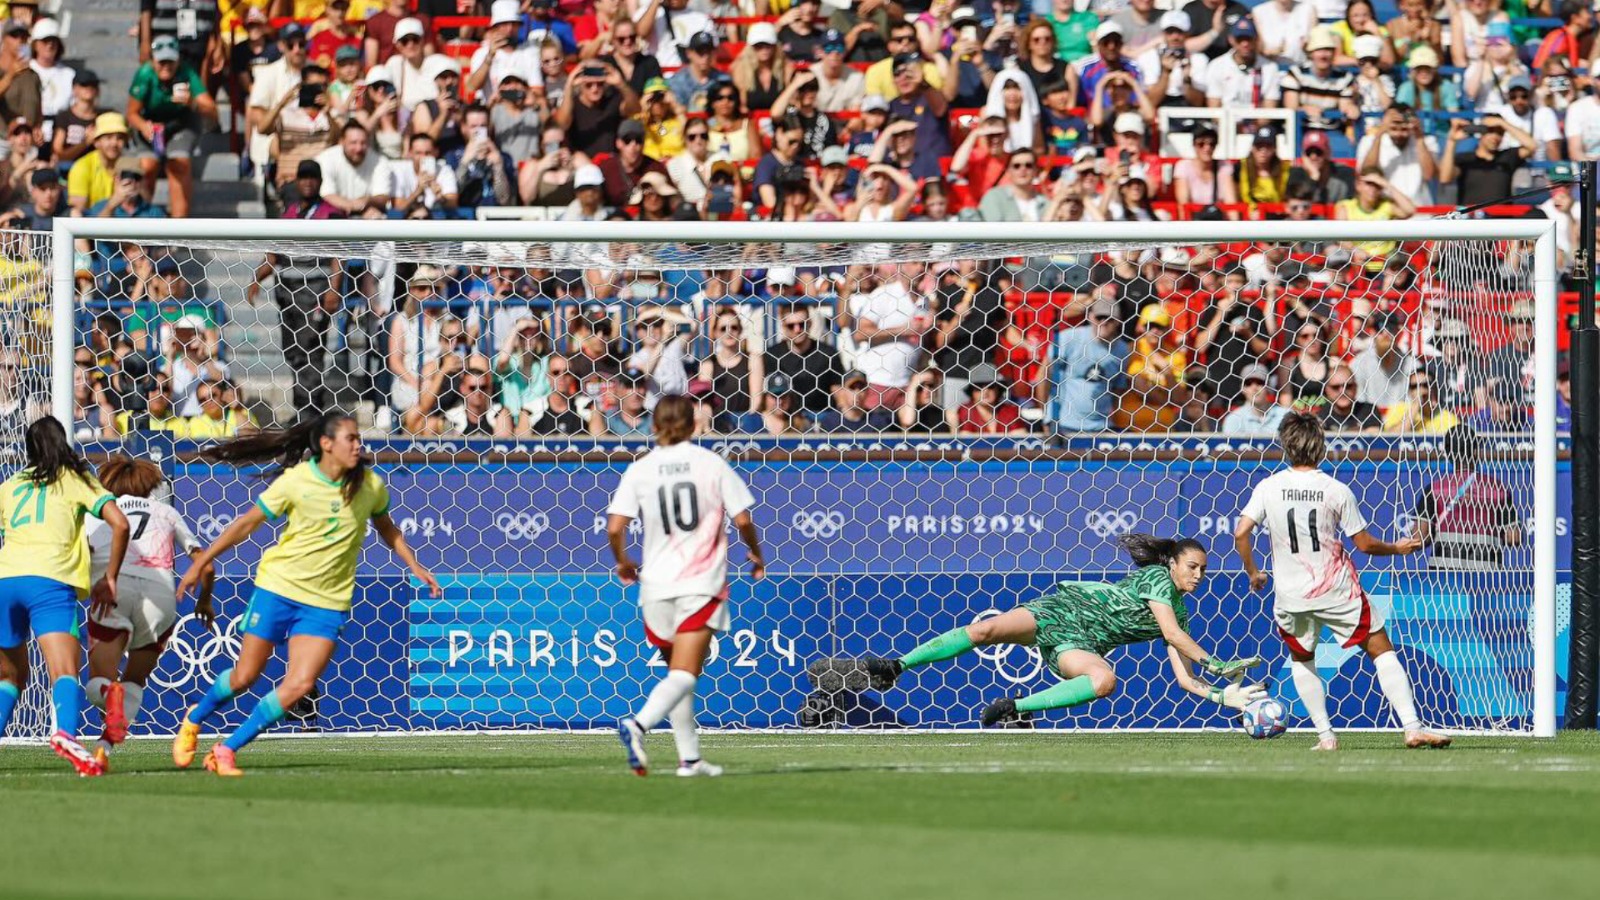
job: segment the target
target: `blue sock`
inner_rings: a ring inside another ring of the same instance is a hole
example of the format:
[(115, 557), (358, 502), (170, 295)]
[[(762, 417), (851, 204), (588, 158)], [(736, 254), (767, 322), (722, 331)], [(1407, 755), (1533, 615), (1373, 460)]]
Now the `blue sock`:
[(3, 736), (12, 715), (20, 694), (18, 687), (13, 683), (6, 681), (0, 681), (0, 736)]
[(82, 708), (85, 697), (82, 685), (76, 676), (62, 676), (53, 681), (52, 696), (57, 730), (66, 732), (70, 736), (76, 737), (81, 723)]
[(252, 741), (264, 730), (282, 720), (285, 714), (275, 691), (271, 691), (256, 706), (241, 727), (222, 743), (231, 750), (237, 751)]
[(185, 720), (193, 724), (199, 724), (216, 711), (221, 704), (234, 696), (231, 684), (233, 669), (229, 668), (218, 675), (207, 692), (186, 716)]

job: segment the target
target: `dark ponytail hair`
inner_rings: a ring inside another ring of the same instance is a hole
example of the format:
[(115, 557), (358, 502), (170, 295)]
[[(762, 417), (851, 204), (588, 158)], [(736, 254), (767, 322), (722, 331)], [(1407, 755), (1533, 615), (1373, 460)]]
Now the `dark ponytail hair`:
[[(356, 422), (355, 418), (347, 413), (334, 411), (303, 419), (288, 428), (269, 429), (237, 437), (201, 452), (200, 457), (211, 461), (223, 462), (238, 466), (275, 461), (278, 466), (260, 476), (267, 479), (276, 478), (289, 468), (308, 458), (314, 460), (321, 456), (320, 438), (333, 437), (344, 422)], [(352, 501), (364, 482), (370, 461), (363, 455), (354, 467), (343, 476), (341, 488), (346, 502)]]
[(65, 472), (70, 472), (87, 481), (92, 475), (93, 471), (90, 465), (73, 447), (61, 422), (52, 416), (43, 416), (31, 423), (25, 431), (25, 450), (30, 470), (29, 478), (35, 485), (44, 486), (55, 484)]
[(1196, 540), (1187, 538), (1168, 539), (1160, 538), (1144, 533), (1131, 533), (1118, 538), (1118, 542), (1137, 566), (1167, 565), (1187, 551), (1196, 550), (1204, 554), (1206, 549)]

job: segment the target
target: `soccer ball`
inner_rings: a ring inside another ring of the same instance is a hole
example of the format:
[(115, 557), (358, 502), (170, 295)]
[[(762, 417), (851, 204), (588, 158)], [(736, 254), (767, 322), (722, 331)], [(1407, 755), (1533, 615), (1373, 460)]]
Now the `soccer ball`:
[(1257, 740), (1277, 738), (1284, 733), (1287, 711), (1282, 703), (1275, 698), (1267, 697), (1250, 703), (1243, 711), (1241, 717), (1241, 728), (1250, 737)]

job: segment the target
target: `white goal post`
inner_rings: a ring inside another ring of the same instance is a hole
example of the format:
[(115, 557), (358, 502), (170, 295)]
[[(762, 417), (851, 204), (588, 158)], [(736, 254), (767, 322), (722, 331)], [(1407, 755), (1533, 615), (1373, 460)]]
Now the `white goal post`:
[[(1531, 653), (1531, 708), (1523, 723), (1505, 730), (1538, 736), (1553, 736), (1556, 727), (1557, 539), (1558, 497), (1557, 380), (1558, 272), (1555, 224), (1543, 219), (1434, 219), (1388, 222), (1314, 221), (1023, 223), (849, 223), (411, 221), (194, 220), (57, 217), (51, 237), (51, 393), (54, 409), (71, 431), (74, 390), (73, 365), (78, 308), (74, 247), (79, 240), (165, 245), (244, 255), (310, 247), (322, 254), (370, 255), (376, 245), (395, 259), (470, 265), (492, 259), (494, 247), (594, 244), (661, 246), (691, 243), (713, 257), (743, 265), (737, 248), (757, 243), (809, 248), (772, 257), (769, 264), (827, 266), (852, 262), (977, 257), (992, 260), (1057, 253), (1067, 249), (1187, 247), (1212, 244), (1312, 242), (1525, 242), (1532, 245), (1531, 294), (1535, 312), (1531, 477), (1527, 494), (1531, 598), (1525, 599)], [(554, 727), (549, 722), (586, 723), (597, 721), (580, 695), (535, 720), (484, 712), (479, 700), (440, 696), (423, 705), (413, 693), (410, 723), (419, 728)], [(486, 666), (498, 666), (493, 636), (453, 631), (433, 651), (454, 665), (458, 649), (468, 661), (485, 652)], [(790, 653), (887, 646), (873, 641), (893, 638), (893, 647), (902, 648), (902, 634), (883, 632), (839, 634), (836, 648), (788, 645)], [(532, 667), (540, 657), (540, 638), (520, 633), (507, 638), (504, 663)], [(768, 701), (789, 704), (794, 695), (786, 679), (799, 671), (791, 667), (749, 689)], [(774, 727), (793, 720), (760, 720), (729, 711), (718, 723), (730, 727)], [(795, 570), (794, 578), (872, 572), (871, 566), (855, 567), (841, 550), (838, 572)], [(759, 630), (752, 632), (756, 655), (789, 639)], [(391, 730), (393, 726), (355, 717), (346, 730)], [(539, 497), (506, 497), (520, 510), (542, 507)], [(978, 561), (934, 570), (955, 577), (972, 572)], [(619, 653), (642, 654), (632, 634), (609, 638), (630, 645)], [(571, 636), (574, 670), (579, 669), (579, 629)], [(565, 645), (556, 633), (554, 659), (560, 663)], [(458, 532), (450, 540), (464, 548), (471, 540)], [(1061, 540), (1084, 541), (1084, 535), (1062, 532)], [(950, 721), (936, 716), (924, 720), (938, 728)], [(868, 608), (841, 604), (839, 615)], [(740, 649), (729, 644), (723, 656), (730, 661)], [(397, 504), (429, 502), (397, 495)], [(1476, 719), (1472, 729), (1499, 730)], [(728, 446), (731, 455), (749, 450), (744, 445)], [(582, 651), (587, 654), (602, 640), (596, 636)], [(434, 658), (418, 650), (412, 662)], [(944, 619), (914, 622), (932, 628)], [(1390, 455), (1395, 459), (1411, 450), (1399, 447)], [(444, 718), (422, 718), (424, 708)], [(1144, 727), (1143, 720), (1129, 719), (1130, 727)], [(1026, 559), (1019, 557), (1016, 570), (1027, 569)], [(446, 677), (428, 684), (455, 684)], [(780, 464), (771, 475), (784, 478)], [(716, 719), (717, 700), (708, 705)], [(727, 707), (745, 709), (743, 700)]]

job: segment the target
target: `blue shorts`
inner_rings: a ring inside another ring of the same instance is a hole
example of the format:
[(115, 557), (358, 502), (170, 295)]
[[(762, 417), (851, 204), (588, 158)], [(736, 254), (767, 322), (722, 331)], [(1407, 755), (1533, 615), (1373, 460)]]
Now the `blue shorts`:
[(257, 587), (245, 612), (242, 631), (277, 644), (295, 635), (308, 635), (337, 641), (343, 626), (349, 618), (349, 613), (308, 605)]
[(76, 587), (55, 580), (37, 576), (0, 577), (0, 647), (9, 648), (21, 646), (26, 642), (30, 629), (34, 637), (55, 633), (70, 633), (76, 638), (79, 634), (81, 607)]

